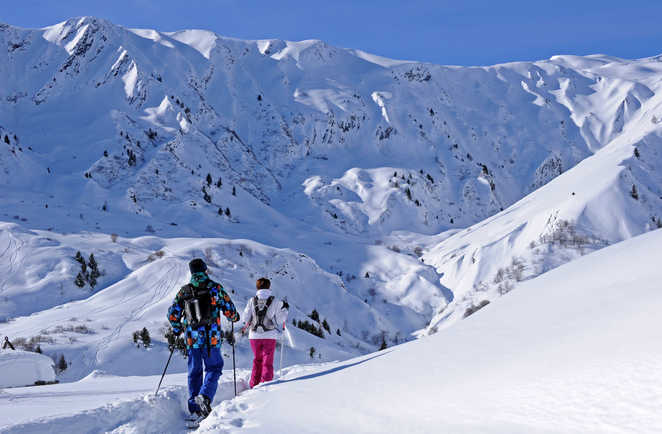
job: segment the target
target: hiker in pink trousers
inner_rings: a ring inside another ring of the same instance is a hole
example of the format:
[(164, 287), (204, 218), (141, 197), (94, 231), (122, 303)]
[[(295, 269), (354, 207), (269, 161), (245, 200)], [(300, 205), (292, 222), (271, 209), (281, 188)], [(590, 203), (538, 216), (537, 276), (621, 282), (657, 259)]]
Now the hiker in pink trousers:
[(254, 358), (250, 386), (252, 388), (260, 383), (272, 380), (274, 375), (273, 363), (276, 344), (282, 332), (283, 325), (287, 319), (289, 305), (284, 301), (276, 300), (270, 289), (270, 281), (266, 278), (261, 278), (256, 281), (257, 294), (249, 300), (243, 314), (245, 324), (241, 330), (242, 335), (248, 331), (252, 350), (254, 354)]

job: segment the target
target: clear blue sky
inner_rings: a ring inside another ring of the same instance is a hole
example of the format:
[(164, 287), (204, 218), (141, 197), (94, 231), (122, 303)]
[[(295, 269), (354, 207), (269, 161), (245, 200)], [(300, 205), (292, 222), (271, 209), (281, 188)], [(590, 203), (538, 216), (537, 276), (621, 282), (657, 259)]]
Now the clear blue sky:
[(166, 31), (194, 28), (210, 29), (222, 35), (246, 39), (278, 38), (292, 40), (321, 39), (333, 45), (359, 49), (392, 58), (425, 61), (439, 64), (484, 65), (517, 60), (539, 60), (558, 54), (584, 54), (602, 53), (625, 58), (637, 58), (662, 54), (662, 0), (550, 0), (546, 1), (494, 0), (325, 0), (103, 0), (31, 0), (11, 1), (12, 7), (6, 7), (10, 0), (1, 0), (0, 22), (23, 27), (41, 27), (59, 22), (71, 17), (87, 15), (101, 17), (126, 27), (143, 27)]

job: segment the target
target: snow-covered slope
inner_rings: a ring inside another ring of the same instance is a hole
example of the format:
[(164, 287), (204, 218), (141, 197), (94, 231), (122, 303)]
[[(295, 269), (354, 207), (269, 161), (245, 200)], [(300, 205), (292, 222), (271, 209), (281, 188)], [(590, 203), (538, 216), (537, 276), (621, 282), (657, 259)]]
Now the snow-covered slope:
[[(218, 404), (199, 432), (343, 433), (396, 432), (530, 433), (656, 433), (662, 429), (660, 379), (662, 352), (658, 346), (662, 297), (658, 283), (662, 277), (657, 257), (662, 231), (656, 230), (591, 254), (527, 282), (519, 290), (506, 295), (455, 326), (431, 336), (348, 361), (311, 366), (294, 366), (286, 369), (283, 378), (242, 393), (232, 400), (231, 380), (224, 375)], [(185, 403), (184, 375), (168, 375), (166, 390), (154, 398), (152, 390), (159, 377), (109, 377), (97, 374), (77, 382), (28, 390), (15, 388), (0, 396), (0, 401), (14, 404), (0, 406), (5, 432), (38, 433), (72, 429), (76, 431), (150, 433), (184, 432), (180, 418)], [(248, 372), (240, 370), (238, 378), (245, 378)], [(44, 411), (34, 413), (34, 404)]]
[[(120, 375), (143, 375), (159, 373), (168, 353), (164, 332), (167, 328), (166, 313), (176, 293), (189, 277), (187, 262), (192, 257), (203, 257), (210, 268), (211, 276), (225, 286), (240, 311), (255, 293), (254, 280), (265, 275), (270, 276), (275, 294), (288, 299), (291, 306), (288, 321), (295, 347), (287, 359), (288, 364), (310, 360), (309, 349), (315, 347), (315, 361), (343, 359), (372, 350), (381, 340), (383, 335), (400, 336), (403, 322), (425, 326), (413, 309), (393, 306), (387, 316), (348, 292), (339, 276), (324, 271), (308, 256), (285, 249), (276, 249), (247, 240), (201, 239), (164, 239), (153, 237), (130, 239), (118, 238), (114, 243), (107, 235), (58, 235), (40, 231), (19, 231), (16, 226), (8, 225), (4, 230), (9, 242), (22, 243), (21, 248), (7, 247), (9, 261), (5, 285), (16, 290), (7, 297), (16, 305), (7, 304), (4, 309), (36, 313), (16, 318), (2, 325), (2, 334), (41, 346), (50, 354), (61, 354), (74, 362), (60, 378), (67, 379), (82, 378), (94, 370)], [(87, 283), (81, 288), (70, 289), (81, 266), (75, 259), (76, 247), (86, 259), (90, 252), (94, 252), (101, 274), (97, 285), (108, 285), (98, 292)], [(132, 339), (133, 333), (144, 327), (151, 333), (153, 345), (150, 349), (137, 348)], [(316, 337), (295, 327), (291, 321), (309, 321), (320, 329), (323, 337)], [(250, 366), (250, 346), (239, 346), (238, 363), (242, 366)], [(314, 310), (318, 312), (320, 322), (328, 324), (328, 331), (308, 317)], [(185, 359), (177, 357), (173, 365), (175, 370), (185, 370)], [(222, 324), (229, 331), (229, 324)]]
[[(662, 131), (644, 118), (595, 154), (502, 212), (462, 231), (455, 233), (429, 249), (423, 257), (425, 262), (436, 266), (443, 284), (453, 289), (454, 299), (452, 303), (442, 308), (431, 323), (428, 330), (433, 331), (440, 326), (447, 325), (481, 303), (513, 290), (520, 282), (536, 276), (587, 253), (644, 232), (662, 227)], [(648, 108), (650, 112), (662, 111), (662, 99), (656, 97)]]
[(526, 283), (518, 290), (479, 311), (465, 321), (430, 337), (357, 359), (312, 369), (293, 371), (280, 381), (245, 393), (240, 398), (225, 402), (203, 424), (202, 432), (355, 432), (570, 433), (654, 433), (662, 430), (662, 419), (658, 410), (662, 401), (659, 394), (662, 353), (658, 345), (662, 299), (658, 283), (662, 277), (657, 258), (662, 232), (657, 230), (587, 256)]

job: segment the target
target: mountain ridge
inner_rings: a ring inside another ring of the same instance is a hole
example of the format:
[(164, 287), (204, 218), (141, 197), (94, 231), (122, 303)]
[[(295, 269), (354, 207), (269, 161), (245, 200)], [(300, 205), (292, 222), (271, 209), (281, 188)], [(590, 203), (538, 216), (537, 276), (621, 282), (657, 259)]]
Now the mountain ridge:
[[(486, 67), (456, 67), (387, 59), (357, 50), (333, 47), (322, 41), (238, 40), (197, 29), (172, 32), (125, 28), (100, 19), (85, 16), (37, 30), (0, 26), (0, 95), (0, 179), (4, 185), (0, 219), (19, 225), (3, 225), (8, 255), (57, 254), (61, 268), (54, 280), (31, 281), (28, 271), (19, 279), (6, 281), (1, 291), (6, 298), (24, 283), (26, 292), (45, 298), (38, 311), (47, 317), (63, 303), (87, 297), (74, 289), (75, 265), (69, 256), (77, 244), (115, 252), (116, 246), (104, 246), (114, 235), (133, 241), (155, 236), (161, 246), (178, 237), (244, 239), (309, 256), (324, 274), (336, 275), (342, 285), (326, 283), (318, 290), (338, 290), (347, 298), (329, 321), (341, 325), (352, 304), (368, 306), (370, 320), (342, 331), (353, 338), (337, 340), (344, 345), (363, 344), (362, 352), (384, 340), (394, 344), (414, 333), (432, 333), (528, 279), (586, 253), (656, 227), (662, 217), (659, 136), (662, 62), (656, 57), (630, 61), (604, 56), (556, 56), (544, 61), (508, 63)], [(142, 267), (118, 251), (110, 254), (119, 282)], [(46, 238), (57, 238), (67, 249), (38, 250)], [(3, 313), (7, 318), (34, 313), (9, 304)], [(13, 240), (25, 227), (32, 231), (23, 247)], [(66, 287), (62, 297), (52, 294), (52, 283)], [(617, 208), (609, 219), (605, 198)], [(239, 286), (249, 288), (252, 283), (245, 275)], [(104, 281), (100, 294), (113, 285)]]

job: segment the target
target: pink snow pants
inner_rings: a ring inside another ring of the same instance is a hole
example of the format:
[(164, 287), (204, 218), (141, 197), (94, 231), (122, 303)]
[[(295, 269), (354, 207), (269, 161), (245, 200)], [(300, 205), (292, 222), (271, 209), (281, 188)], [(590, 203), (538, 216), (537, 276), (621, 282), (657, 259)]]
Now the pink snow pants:
[(250, 342), (252, 350), (254, 354), (254, 358), (250, 383), (250, 387), (252, 388), (260, 383), (272, 380), (274, 373), (273, 362), (276, 344), (276, 339), (251, 339)]

